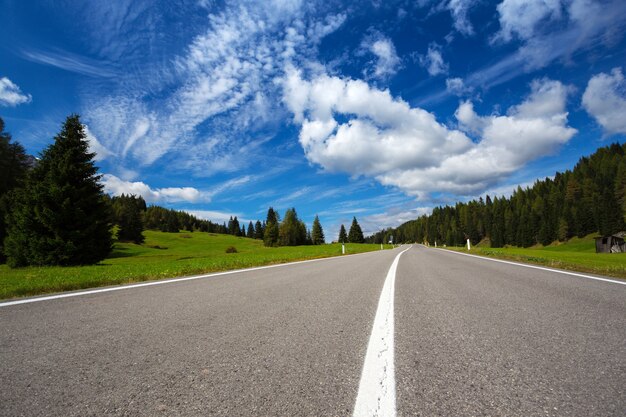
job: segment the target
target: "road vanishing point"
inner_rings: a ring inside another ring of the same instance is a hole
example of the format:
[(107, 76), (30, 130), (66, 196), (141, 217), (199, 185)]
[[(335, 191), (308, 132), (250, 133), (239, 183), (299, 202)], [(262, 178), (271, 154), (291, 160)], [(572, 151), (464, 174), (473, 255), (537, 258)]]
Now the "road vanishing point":
[(109, 288), (0, 303), (0, 416), (479, 416), (626, 416), (626, 286), (623, 282), (555, 272), (414, 245), (383, 251), (239, 271)]

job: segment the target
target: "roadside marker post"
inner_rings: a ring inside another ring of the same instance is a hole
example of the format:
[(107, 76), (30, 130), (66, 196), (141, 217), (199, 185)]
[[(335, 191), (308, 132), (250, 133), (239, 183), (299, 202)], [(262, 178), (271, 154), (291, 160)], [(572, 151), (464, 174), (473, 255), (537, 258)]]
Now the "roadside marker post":
[(468, 237), (467, 242), (467, 250), (470, 251), (470, 240)]

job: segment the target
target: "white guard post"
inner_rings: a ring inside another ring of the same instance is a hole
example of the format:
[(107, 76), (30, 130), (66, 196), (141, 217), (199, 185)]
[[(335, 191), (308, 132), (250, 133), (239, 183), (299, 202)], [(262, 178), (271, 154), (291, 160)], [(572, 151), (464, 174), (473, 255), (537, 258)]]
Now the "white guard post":
[(470, 248), (470, 240), (468, 237), (467, 242), (467, 249), (469, 252)]
[(342, 254), (345, 255), (345, 245), (346, 244), (342, 243)]

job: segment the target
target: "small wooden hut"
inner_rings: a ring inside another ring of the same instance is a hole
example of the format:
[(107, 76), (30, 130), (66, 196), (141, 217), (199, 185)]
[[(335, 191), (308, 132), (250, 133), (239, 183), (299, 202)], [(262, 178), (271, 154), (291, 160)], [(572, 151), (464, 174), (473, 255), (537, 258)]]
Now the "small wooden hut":
[(620, 232), (615, 234), (607, 236), (599, 237), (595, 238), (596, 249), (596, 253), (621, 253), (626, 252), (626, 244), (625, 242), (626, 232)]

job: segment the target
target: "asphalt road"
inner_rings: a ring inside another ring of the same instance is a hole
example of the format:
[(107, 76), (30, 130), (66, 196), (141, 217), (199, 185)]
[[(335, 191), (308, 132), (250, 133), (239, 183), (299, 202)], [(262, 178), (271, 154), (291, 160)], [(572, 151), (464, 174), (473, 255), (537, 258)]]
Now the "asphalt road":
[[(352, 416), (374, 317), (390, 265), (402, 249), (398, 249), (186, 281), (0, 307), (0, 416), (178, 415), (219, 416)], [(443, 251), (415, 246), (400, 257), (395, 284), (395, 386), (397, 415), (450, 416), (626, 415), (626, 286), (466, 257)]]

